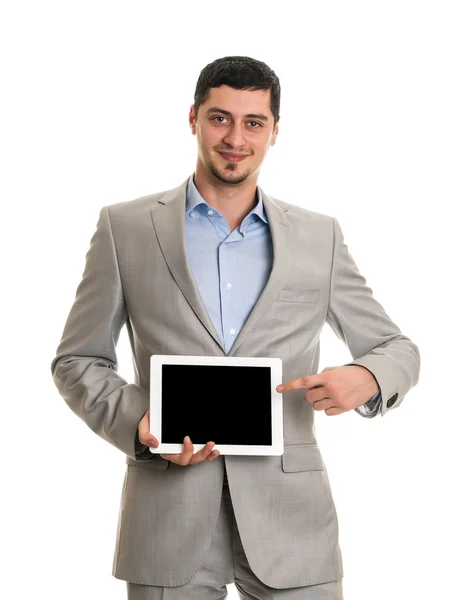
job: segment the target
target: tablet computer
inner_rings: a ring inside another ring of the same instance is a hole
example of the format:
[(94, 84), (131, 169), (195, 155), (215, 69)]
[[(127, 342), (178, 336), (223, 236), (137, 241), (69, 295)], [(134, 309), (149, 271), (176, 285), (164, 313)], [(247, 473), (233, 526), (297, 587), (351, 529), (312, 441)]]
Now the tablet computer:
[(158, 448), (149, 448), (152, 453), (165, 454), (182, 453), (184, 436), (189, 435), (194, 447), (194, 453), (202, 449), (208, 441), (213, 441), (220, 454), (241, 455), (283, 455), (283, 417), (282, 394), (275, 390), (282, 381), (282, 360), (278, 358), (256, 357), (227, 357), (167, 355), (152, 355), (150, 359), (150, 431), (159, 441)]

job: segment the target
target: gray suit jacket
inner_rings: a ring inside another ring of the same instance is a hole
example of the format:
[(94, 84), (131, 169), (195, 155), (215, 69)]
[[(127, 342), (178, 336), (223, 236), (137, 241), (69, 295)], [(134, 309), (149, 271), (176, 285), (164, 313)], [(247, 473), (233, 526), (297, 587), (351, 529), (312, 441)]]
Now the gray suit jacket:
[[(149, 361), (152, 354), (226, 355), (191, 274), (185, 250), (184, 219), (186, 180), (175, 189), (103, 207), (86, 258), (85, 269), (51, 368), (54, 381), (66, 403), (91, 429), (126, 455), (126, 469), (120, 506), (112, 575), (122, 580), (161, 586), (178, 586), (187, 583), (201, 565), (213, 536), (221, 500), (224, 466), (227, 470), (234, 511), (246, 555), (254, 574), (269, 587), (282, 588), (312, 585), (338, 579), (343, 576), (337, 517), (326, 469), (315, 437), (313, 406), (304, 401), (304, 390), (283, 394), (284, 452), (282, 456), (221, 456), (214, 461), (183, 467), (148, 452), (138, 453), (136, 447), (137, 426), (149, 406)], [(281, 357), (283, 364), (283, 382), (318, 371), (321, 332), (326, 321), (347, 345), (354, 359), (350, 364), (364, 365), (375, 377), (382, 391), (381, 415), (398, 406), (419, 377), (420, 360), (418, 347), (399, 330), (375, 299), (349, 253), (337, 219), (269, 197), (263, 191), (263, 200), (273, 240), (274, 264), (267, 285), (235, 341), (229, 356)], [(117, 372), (116, 346), (122, 325), (126, 324), (133, 354), (136, 382), (128, 384)]]

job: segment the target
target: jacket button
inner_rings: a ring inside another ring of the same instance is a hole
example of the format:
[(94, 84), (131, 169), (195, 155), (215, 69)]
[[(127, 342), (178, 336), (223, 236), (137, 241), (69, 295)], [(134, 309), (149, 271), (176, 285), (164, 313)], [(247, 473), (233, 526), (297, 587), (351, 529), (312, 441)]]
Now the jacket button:
[(393, 406), (397, 399), (399, 395), (400, 394), (396, 393), (387, 401), (387, 408), (389, 408)]

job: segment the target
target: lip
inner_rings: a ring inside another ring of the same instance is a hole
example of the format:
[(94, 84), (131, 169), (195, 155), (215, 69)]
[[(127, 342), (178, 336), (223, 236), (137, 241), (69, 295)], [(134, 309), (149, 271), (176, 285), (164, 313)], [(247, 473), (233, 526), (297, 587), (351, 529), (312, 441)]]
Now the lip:
[(221, 152), (219, 152), (223, 158), (231, 162), (239, 162), (246, 158), (249, 155), (243, 154), (232, 154)]

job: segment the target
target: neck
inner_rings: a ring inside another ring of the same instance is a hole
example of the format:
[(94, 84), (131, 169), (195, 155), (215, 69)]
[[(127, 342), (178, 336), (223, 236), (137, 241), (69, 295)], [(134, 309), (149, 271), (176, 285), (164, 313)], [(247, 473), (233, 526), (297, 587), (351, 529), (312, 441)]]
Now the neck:
[(239, 184), (230, 184), (220, 181), (213, 176), (208, 177), (204, 171), (197, 165), (194, 176), (194, 183), (200, 194), (207, 203), (223, 215), (229, 224), (231, 230), (237, 227), (241, 223), (244, 218), (258, 203), (257, 184), (257, 176), (248, 178)]

